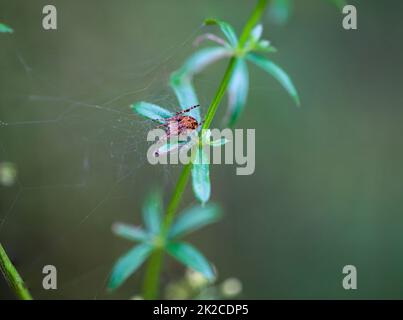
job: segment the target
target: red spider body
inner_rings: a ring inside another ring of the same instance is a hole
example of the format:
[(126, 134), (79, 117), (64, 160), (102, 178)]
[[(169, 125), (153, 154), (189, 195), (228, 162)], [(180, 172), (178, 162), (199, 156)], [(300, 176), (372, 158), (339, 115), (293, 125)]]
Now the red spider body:
[(166, 131), (166, 138), (173, 136), (178, 136), (188, 131), (192, 131), (197, 129), (201, 125), (194, 117), (187, 115), (181, 115), (199, 106), (197, 105), (185, 110), (178, 112), (171, 118), (164, 119), (165, 122), (158, 127), (165, 127)]

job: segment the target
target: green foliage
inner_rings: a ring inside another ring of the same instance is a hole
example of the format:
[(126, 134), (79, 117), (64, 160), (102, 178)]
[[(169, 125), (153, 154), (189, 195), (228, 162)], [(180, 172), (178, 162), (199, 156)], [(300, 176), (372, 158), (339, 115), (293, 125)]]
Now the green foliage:
[(211, 47), (207, 48), (203, 48), (195, 53), (183, 64), (181, 68), (174, 73), (176, 75), (182, 78), (186, 77), (190, 79), (196, 74), (203, 70), (209, 65), (223, 58), (231, 55), (229, 48), (223, 47)]
[[(191, 55), (180, 68), (171, 75), (170, 83), (183, 110), (198, 103), (197, 95), (192, 84), (193, 77), (211, 64), (223, 58), (229, 57), (233, 59), (233, 67), (226, 90), (228, 94), (228, 109), (226, 119), (227, 125), (232, 126), (236, 124), (246, 104), (249, 88), (249, 75), (246, 61), (250, 61), (270, 74), (283, 86), (293, 99), (296, 105), (300, 104), (298, 93), (290, 78), (285, 71), (258, 53), (268, 53), (275, 52), (269, 41), (260, 39), (263, 32), (263, 26), (259, 24), (251, 28), (250, 34), (246, 37), (246, 41), (238, 41), (236, 34), (231, 25), (221, 20), (207, 19), (205, 25), (218, 25), (229, 42), (221, 39), (222, 45), (202, 49)], [(202, 150), (201, 145), (196, 151), (196, 161), (193, 161), (192, 170), (192, 183), (194, 194), (203, 205), (209, 200), (211, 192), (209, 172), (209, 162), (198, 160), (206, 158)], [(133, 110), (143, 116), (156, 121), (169, 117), (172, 113), (164, 108), (145, 102), (141, 102), (132, 106)], [(181, 149), (185, 144), (175, 142), (166, 144), (156, 151), (161, 154)], [(197, 113), (192, 114), (200, 123), (200, 113), (196, 107)], [(219, 39), (208, 36), (209, 39)], [(214, 146), (220, 146), (216, 142)]]
[(219, 207), (215, 205), (202, 206), (194, 206), (184, 211), (168, 230), (163, 229), (162, 212), (163, 212), (161, 196), (158, 192), (154, 192), (149, 195), (143, 207), (143, 218), (145, 229), (120, 223), (114, 224), (113, 229), (114, 233), (126, 239), (140, 243), (118, 259), (113, 268), (108, 284), (108, 289), (116, 289), (129, 277), (150, 257), (152, 253), (162, 249), (166, 251), (184, 265), (201, 273), (209, 280), (214, 280), (214, 272), (210, 264), (202, 254), (195, 248), (189, 244), (177, 241), (179, 238), (212, 223), (216, 222), (221, 216), (221, 212)]
[(222, 146), (222, 145), (226, 144), (229, 140), (225, 138), (220, 138), (222, 139), (218, 139), (213, 141), (208, 142), (208, 144), (214, 147)]
[(0, 23), (0, 33), (12, 33), (14, 32), (12, 28), (2, 23)]
[(177, 151), (181, 150), (183, 150), (181, 149), (190, 143), (179, 141), (172, 141), (172, 140), (164, 144), (156, 150), (156, 153), (159, 155), (163, 155), (168, 153)]
[(195, 206), (197, 207), (192, 207), (186, 210), (178, 217), (176, 221), (172, 226), (169, 232), (168, 237), (172, 239), (180, 237), (199, 229), (209, 224), (215, 223), (217, 221), (221, 218), (221, 212), (218, 206), (210, 204), (203, 207)]
[(135, 241), (144, 242), (149, 240), (150, 239), (150, 235), (144, 230), (138, 227), (133, 226), (122, 223), (115, 223), (112, 227), (112, 231), (117, 235), (128, 240)]
[(111, 274), (108, 285), (108, 289), (115, 289), (121, 285), (124, 281), (138, 269), (151, 253), (153, 249), (152, 245), (145, 243), (143, 243), (133, 248), (119, 259), (116, 263)]
[(209, 165), (208, 157), (204, 151), (202, 146), (197, 146), (195, 154), (195, 159), (193, 160), (192, 173), (192, 184), (194, 193), (196, 197), (203, 205), (209, 200), (211, 192)]
[[(228, 108), (226, 120), (226, 125), (231, 126), (235, 125), (246, 104), (249, 86), (249, 79), (246, 61), (248, 57), (254, 53), (272, 53), (277, 51), (269, 41), (260, 39), (263, 32), (263, 26), (259, 24), (253, 28), (246, 39), (245, 43), (241, 43), (231, 25), (220, 20), (212, 19), (206, 19), (205, 25), (217, 25), (226, 37), (227, 41), (217, 37), (207, 34), (201, 37), (202, 40), (212, 40), (220, 44), (219, 46), (203, 48), (196, 52), (188, 58), (179, 70), (175, 72), (171, 82), (180, 79), (186, 79), (187, 91), (192, 84), (192, 78), (211, 64), (223, 58), (235, 58), (235, 66), (230, 79), (229, 85), (227, 89), (228, 97)], [(257, 64), (267, 71), (281, 83), (293, 97), (295, 102), (299, 105), (299, 100), (297, 92), (289, 76), (281, 69), (273, 63), (268, 62)], [(176, 86), (177, 91), (185, 91), (184, 87)]]
[(228, 104), (227, 121), (229, 126), (232, 126), (236, 123), (242, 112), (246, 103), (248, 94), (249, 86), (249, 76), (248, 69), (246, 64), (245, 59), (237, 59), (233, 75), (229, 84), (228, 89)]
[(237, 47), (238, 45), (238, 39), (236, 34), (232, 26), (229, 24), (223, 21), (212, 18), (209, 18), (204, 21), (205, 25), (218, 25), (223, 33), (226, 37), (231, 47)]
[[(169, 141), (157, 149), (156, 152), (160, 155), (175, 151), (181, 150), (184, 147), (190, 148), (194, 147), (195, 155), (192, 161), (192, 185), (195, 196), (203, 205), (210, 199), (211, 189), (209, 171), (209, 161), (202, 149), (204, 144), (208, 144), (214, 147), (218, 147), (226, 143), (226, 139), (211, 142), (209, 138), (210, 134), (210, 130), (204, 130), (202, 139), (195, 146), (195, 140), (190, 140), (189, 142), (173, 141)], [(145, 102), (140, 102), (132, 105), (132, 109), (139, 114), (152, 120), (157, 121), (173, 115), (171, 112), (157, 105)], [(239, 95), (243, 91), (239, 88), (238, 92), (234, 92), (234, 95)], [(158, 223), (152, 221), (153, 225), (157, 225)], [(178, 92), (182, 92), (180, 88)], [(233, 88), (238, 87), (234, 85)]]
[(209, 281), (213, 281), (215, 277), (213, 269), (201, 253), (195, 248), (189, 244), (182, 242), (172, 242), (167, 245), (167, 249), (168, 253), (182, 263), (190, 268), (203, 274)]
[(297, 91), (287, 73), (283, 70), (277, 65), (264, 57), (258, 54), (254, 53), (249, 53), (246, 58), (251, 61), (264, 70), (273, 76), (284, 88), (294, 100), (294, 101), (298, 107), (300, 103), (299, 97)]
[(144, 117), (148, 118), (152, 120), (157, 121), (161, 123), (164, 123), (164, 119), (167, 118), (172, 117), (173, 113), (165, 109), (154, 104), (149, 103), (145, 102), (138, 102), (138, 103), (131, 105), (131, 109)]
[[(183, 76), (179, 73), (175, 74), (175, 73), (171, 75), (170, 82), (171, 87), (174, 91), (178, 99), (180, 106), (182, 110), (189, 108), (189, 106), (199, 105), (199, 101), (190, 79), (187, 77)], [(196, 119), (200, 123), (201, 121), (200, 111), (199, 108), (193, 108), (189, 113), (189, 115)]]
[[(208, 203), (211, 192), (209, 162), (203, 149), (204, 145), (221, 146), (226, 143), (226, 139), (211, 141), (211, 133), (209, 129), (219, 105), (225, 93), (228, 94), (227, 124), (231, 126), (235, 124), (246, 105), (249, 88), (249, 78), (247, 62), (251, 61), (274, 77), (286, 90), (299, 106), (299, 96), (289, 76), (278, 66), (261, 54), (277, 52), (268, 40), (261, 40), (263, 26), (258, 24), (267, 4), (268, 0), (258, 0), (257, 5), (248, 20), (239, 39), (231, 25), (221, 20), (207, 19), (204, 24), (219, 27), (226, 39), (222, 39), (214, 34), (206, 33), (197, 38), (195, 44), (207, 40), (215, 42), (218, 46), (201, 49), (190, 56), (180, 68), (170, 76), (170, 85), (176, 95), (182, 110), (199, 104), (192, 78), (211, 64), (223, 58), (231, 58), (215, 95), (210, 104), (203, 123), (196, 132), (199, 139), (188, 142), (168, 142), (156, 152), (166, 153), (186, 146), (195, 150), (190, 163), (184, 166), (166, 210), (164, 218), (160, 195), (152, 194), (143, 208), (143, 218), (146, 229), (134, 227), (119, 223), (114, 225), (114, 232), (124, 238), (141, 243), (118, 260), (112, 271), (108, 288), (116, 288), (140, 267), (145, 260), (150, 257), (144, 283), (145, 298), (153, 298), (157, 297), (163, 252), (167, 252), (184, 265), (198, 272), (211, 281), (215, 278), (213, 268), (203, 255), (195, 248), (189, 244), (178, 240), (178, 238), (218, 220), (220, 216), (219, 208)], [(161, 107), (145, 102), (140, 102), (132, 105), (133, 111), (149, 119), (163, 123), (165, 119), (171, 117), (173, 113)], [(175, 220), (175, 215), (191, 174), (194, 195), (201, 202), (201, 206), (195, 206), (187, 210)], [(201, 124), (200, 109), (196, 108), (189, 113)], [(229, 292), (240, 292), (238, 283), (235, 287), (232, 281)]]
[(8, 256), (4, 248), (0, 242), (0, 273), (3, 275), (10, 287), (14, 292), (17, 297), (22, 300), (32, 300), (32, 297), (23, 280), (11, 261)]
[(161, 219), (162, 213), (162, 201), (160, 193), (156, 192), (152, 192), (148, 197), (143, 207), (142, 213), (144, 223), (148, 231), (152, 234), (156, 234), (160, 233), (161, 229), (162, 217)]
[[(191, 106), (199, 104), (198, 100), (192, 81), (193, 75), (199, 72), (212, 63), (226, 56), (231, 55), (228, 49), (224, 47), (213, 47), (211, 48), (206, 48), (199, 51), (186, 61), (180, 69), (172, 73), (170, 80), (170, 87), (174, 90), (183, 111)], [(191, 110), (189, 114), (199, 122), (201, 122), (200, 111), (197, 107), (196, 109)]]

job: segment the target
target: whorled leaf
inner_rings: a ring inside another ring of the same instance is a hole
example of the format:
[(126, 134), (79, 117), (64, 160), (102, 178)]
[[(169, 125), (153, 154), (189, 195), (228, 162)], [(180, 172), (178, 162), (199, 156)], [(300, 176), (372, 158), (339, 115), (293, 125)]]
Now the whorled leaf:
[(229, 47), (227, 48), (231, 47), (228, 42), (227, 42), (223, 39), (222, 38), (215, 35), (215, 34), (210, 33), (206, 33), (197, 37), (193, 43), (194, 46), (199, 46), (202, 42), (207, 41), (207, 40), (212, 41), (222, 46)]
[(13, 29), (10, 27), (2, 23), (0, 23), (0, 33), (13, 33)]
[(214, 147), (218, 147), (224, 145), (230, 141), (226, 138), (222, 138), (220, 139), (214, 140), (209, 142), (208, 144)]
[(206, 259), (196, 248), (191, 245), (187, 243), (181, 242), (172, 242), (167, 245), (167, 250), (169, 254), (170, 254), (179, 261), (186, 266), (192, 269), (201, 273), (210, 281), (214, 280), (215, 276), (213, 269), (210, 264)]
[(228, 126), (233, 126), (239, 118), (245, 106), (248, 94), (249, 82), (249, 78), (248, 69), (246, 63), (243, 59), (237, 59), (233, 74), (228, 87), (228, 100), (227, 123)]
[(199, 206), (195, 206), (188, 209), (183, 212), (176, 220), (169, 232), (169, 238), (176, 238), (192, 232), (205, 226), (213, 223), (217, 221), (221, 218), (221, 212), (220, 208), (216, 205), (211, 204), (203, 207)]
[(159, 233), (161, 225), (162, 218), (162, 204), (161, 193), (154, 191), (147, 198), (142, 210), (144, 223), (147, 229), (150, 233), (155, 234)]
[(131, 105), (131, 109), (142, 116), (158, 122), (163, 123), (165, 118), (173, 117), (173, 113), (157, 105), (142, 101)]
[(260, 40), (263, 32), (263, 26), (262, 24), (258, 24), (258, 25), (254, 27), (249, 38), (247, 46), (248, 47), (248, 51), (260, 51), (266, 53), (276, 52), (277, 50), (272, 46), (271, 45), (270, 41), (266, 40)]
[(284, 70), (277, 65), (271, 61), (260, 55), (255, 53), (250, 53), (245, 57), (251, 61), (264, 70), (274, 77), (284, 88), (290, 95), (298, 107), (300, 104), (300, 100), (296, 89), (293, 83), (290, 78)]
[(277, 52), (277, 49), (271, 45), (270, 41), (266, 40), (262, 40), (258, 42), (257, 42), (254, 47), (254, 51), (259, 51), (265, 53), (273, 53)]
[(211, 18), (205, 20), (205, 25), (215, 25), (219, 26), (221, 30), (228, 40), (230, 44), (234, 48), (238, 46), (238, 39), (236, 34), (232, 26), (226, 22), (217, 19)]
[(121, 285), (128, 277), (136, 271), (147, 258), (154, 249), (151, 245), (143, 243), (135, 247), (129, 251), (117, 261), (113, 268), (108, 284), (108, 289), (115, 289)]
[(114, 223), (112, 227), (112, 231), (117, 235), (126, 239), (133, 241), (142, 241), (140, 242), (146, 241), (150, 238), (149, 234), (145, 231), (142, 228), (122, 223)]
[(211, 139), (212, 135), (212, 131), (209, 129), (203, 129), (201, 135), (201, 140), (203, 145), (209, 145), (215, 147), (221, 146), (225, 144), (230, 141), (226, 138), (222, 138), (215, 140), (212, 141)]
[(155, 151), (155, 156), (158, 156), (167, 154), (171, 152), (179, 151), (181, 148), (187, 144), (187, 142), (177, 141), (173, 142), (169, 142), (164, 144)]
[(203, 150), (203, 147), (198, 146), (196, 149), (191, 172), (192, 174), (192, 185), (194, 193), (197, 199), (203, 204), (204, 204), (209, 200), (211, 192), (211, 188), (209, 170), (209, 160), (206, 154)]
[[(179, 102), (181, 109), (183, 110), (187, 109), (192, 106), (199, 105), (198, 97), (192, 83), (191, 77), (190, 77), (183, 73), (184, 72), (180, 70), (171, 74), (170, 81), (170, 86), (174, 91)], [(193, 108), (188, 114), (194, 118), (200, 123), (201, 121), (200, 108)]]
[(255, 26), (251, 32), (250, 39), (252, 41), (256, 43), (260, 40), (263, 30), (263, 25), (261, 24), (259, 24)]
[[(177, 97), (182, 110), (186, 109), (195, 105), (198, 105), (199, 103), (195, 90), (192, 83), (193, 76), (201, 71), (209, 65), (223, 58), (231, 55), (231, 51), (227, 48), (223, 47), (210, 47), (208, 48), (204, 48), (196, 52), (189, 58), (185, 62), (180, 69), (171, 74), (170, 80), (170, 84)], [(189, 115), (195, 118), (200, 124), (201, 120), (199, 108), (194, 108), (189, 113)]]
[(204, 68), (222, 58), (232, 55), (232, 51), (227, 48), (223, 47), (207, 47), (197, 51), (188, 58), (179, 70), (174, 73), (174, 80), (184, 80), (184, 78), (190, 79), (196, 74), (203, 70)]

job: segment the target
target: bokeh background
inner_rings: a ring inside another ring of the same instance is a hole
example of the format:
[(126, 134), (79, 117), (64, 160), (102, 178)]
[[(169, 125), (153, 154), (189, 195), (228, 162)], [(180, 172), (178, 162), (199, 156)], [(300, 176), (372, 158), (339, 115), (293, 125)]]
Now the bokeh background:
[[(296, 0), (293, 15), (284, 27), (271, 23), (266, 13), (264, 21), (264, 34), (280, 51), (271, 57), (290, 74), (300, 93), (302, 105), (298, 110), (282, 88), (264, 72), (251, 66), (251, 88), (247, 107), (238, 128), (256, 128), (256, 173), (250, 176), (236, 176), (234, 166), (215, 166), (212, 170), (213, 201), (221, 204), (226, 212), (223, 220), (190, 236), (188, 240), (197, 245), (217, 267), (220, 280), (234, 276), (243, 282), (242, 297), (250, 299), (312, 299), (403, 298), (403, 238), (402, 63), (403, 5), (402, 1), (351, 1), (358, 9), (358, 31), (344, 31), (341, 13), (326, 0)], [(254, 1), (121, 0), (51, 1), (58, 9), (58, 31), (42, 30), (42, 9), (49, 1), (0, 0), (0, 20), (14, 28), (14, 34), (0, 34), (0, 161), (15, 163), (18, 178), (12, 186), (0, 186), (0, 239), (37, 299), (105, 299), (128, 298), (140, 292), (143, 269), (112, 294), (105, 291), (105, 282), (114, 262), (131, 244), (113, 235), (110, 229), (112, 222), (140, 223), (140, 209), (147, 192), (158, 185), (168, 199), (178, 174), (178, 168), (150, 166), (146, 161), (146, 132), (153, 124), (130, 113), (129, 104), (143, 99), (173, 109), (178, 105), (167, 84), (169, 76), (193, 50), (192, 40), (203, 31), (201, 25), (204, 17), (219, 17), (232, 23), (239, 33), (254, 5)], [(203, 111), (207, 109), (227, 63), (221, 61), (196, 78), (196, 85)], [(348, 264), (356, 265), (358, 272), (358, 291), (345, 291), (342, 286), (342, 267)], [(58, 272), (58, 290), (42, 290), (42, 267), (47, 264), (56, 265)], [(183, 276), (183, 268), (167, 258), (163, 276), (163, 284)], [(13, 298), (4, 281), (0, 279), (0, 298)], [(182, 207), (196, 203), (189, 187)]]

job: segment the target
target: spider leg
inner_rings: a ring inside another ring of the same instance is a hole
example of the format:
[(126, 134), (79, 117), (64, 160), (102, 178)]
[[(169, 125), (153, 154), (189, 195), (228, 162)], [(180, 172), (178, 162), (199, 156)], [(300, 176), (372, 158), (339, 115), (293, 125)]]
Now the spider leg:
[(200, 106), (198, 105), (196, 105), (184, 110), (182, 110), (180, 111), (175, 113), (172, 117), (159, 119), (155, 119), (152, 121), (158, 121), (156, 122), (163, 121), (168, 122), (173, 120), (177, 120), (179, 115), (190, 111)]
[(168, 123), (165, 123), (161, 124), (155, 127), (158, 128), (169, 126), (168, 125)]
[(201, 105), (197, 105), (193, 106), (187, 109), (179, 111), (180, 112), (176, 112), (175, 116), (176, 114), (176, 116), (182, 114), (182, 113), (186, 113), (200, 106)]
[(161, 141), (167, 141), (169, 139), (170, 135), (171, 134), (167, 133), (161, 137), (160, 140)]
[[(161, 118), (159, 119), (150, 119), (151, 121), (159, 123), (162, 125), (160, 126), (165, 125), (166, 121), (167, 120), (171, 118)], [(163, 123), (161, 124), (161, 122), (165, 122)]]

